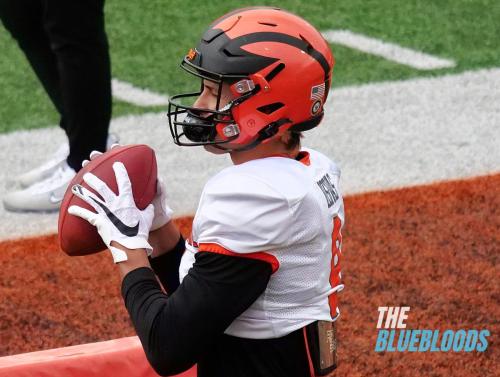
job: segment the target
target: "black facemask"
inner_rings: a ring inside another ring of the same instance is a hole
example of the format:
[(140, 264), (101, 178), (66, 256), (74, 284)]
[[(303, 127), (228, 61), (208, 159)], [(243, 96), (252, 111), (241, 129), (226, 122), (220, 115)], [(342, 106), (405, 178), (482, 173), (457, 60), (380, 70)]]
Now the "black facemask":
[(193, 111), (188, 111), (183, 123), (185, 124), (182, 126), (183, 132), (187, 139), (195, 143), (213, 142), (217, 133), (216, 134), (216, 129), (213, 124), (213, 120), (214, 116), (213, 114), (208, 117), (203, 118), (197, 115)]

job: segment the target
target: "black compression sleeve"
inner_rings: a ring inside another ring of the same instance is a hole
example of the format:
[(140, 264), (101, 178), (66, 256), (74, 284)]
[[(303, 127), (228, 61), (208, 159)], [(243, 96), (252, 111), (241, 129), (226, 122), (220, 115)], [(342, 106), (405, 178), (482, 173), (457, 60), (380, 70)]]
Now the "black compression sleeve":
[(174, 292), (180, 284), (179, 279), (179, 267), (182, 256), (185, 250), (185, 239), (181, 236), (173, 249), (155, 258), (149, 258), (150, 264), (155, 273), (158, 277), (165, 290), (170, 294)]
[(271, 275), (271, 266), (266, 262), (239, 257), (222, 255), (206, 252), (198, 252), (193, 267), (175, 292), (167, 297), (161, 290), (152, 270), (148, 268), (139, 268), (126, 275), (122, 284), (122, 293), (128, 311), (149, 361), (158, 374), (165, 375), (179, 373), (187, 369), (196, 363), (231, 323), (238, 316), (254, 302), (265, 289)]

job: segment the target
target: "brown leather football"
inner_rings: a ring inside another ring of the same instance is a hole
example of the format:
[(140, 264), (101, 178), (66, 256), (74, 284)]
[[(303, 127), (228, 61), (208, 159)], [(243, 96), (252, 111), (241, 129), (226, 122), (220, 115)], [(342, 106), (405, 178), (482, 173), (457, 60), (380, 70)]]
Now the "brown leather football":
[(154, 151), (146, 145), (123, 145), (114, 148), (91, 161), (79, 171), (67, 188), (60, 208), (58, 226), (58, 236), (61, 249), (68, 255), (73, 256), (92, 254), (107, 249), (95, 227), (82, 218), (70, 214), (66, 211), (72, 205), (77, 205), (95, 212), (91, 206), (73, 194), (71, 188), (74, 184), (79, 184), (95, 193), (83, 180), (83, 174), (90, 172), (105, 182), (113, 192), (118, 193), (116, 179), (112, 166), (114, 162), (122, 162), (126, 168), (131, 182), (135, 203), (139, 209), (145, 209), (153, 200), (156, 192), (157, 172), (157, 164)]

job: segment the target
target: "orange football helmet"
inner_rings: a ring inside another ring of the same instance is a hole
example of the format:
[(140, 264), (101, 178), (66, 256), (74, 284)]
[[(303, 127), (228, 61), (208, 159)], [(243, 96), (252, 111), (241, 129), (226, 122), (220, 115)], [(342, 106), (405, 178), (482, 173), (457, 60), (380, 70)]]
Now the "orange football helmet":
[[(206, 109), (185, 105), (186, 101), (194, 101), (202, 92), (175, 95), (169, 99), (168, 115), (171, 132), (176, 145), (201, 145), (214, 144), (224, 150), (224, 143), (231, 142), (231, 150), (249, 149), (287, 130), (300, 132), (316, 127), (323, 118), (323, 106), (328, 96), (334, 63), (334, 58), (327, 42), (315, 28), (300, 17), (278, 8), (266, 7), (255, 7), (235, 10), (214, 21), (204, 33), (196, 48), (190, 50), (181, 63), (180, 67), (203, 80), (209, 80), (219, 85), (216, 109)], [(221, 92), (223, 84), (228, 84), (234, 97), (226, 106), (219, 107)]]

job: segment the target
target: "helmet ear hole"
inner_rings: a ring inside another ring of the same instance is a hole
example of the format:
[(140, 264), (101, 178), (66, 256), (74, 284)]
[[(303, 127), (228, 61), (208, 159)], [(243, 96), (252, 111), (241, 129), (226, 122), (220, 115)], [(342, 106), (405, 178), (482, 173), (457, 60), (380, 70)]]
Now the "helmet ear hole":
[(274, 103), (262, 106), (257, 108), (257, 110), (263, 113), (268, 115), (271, 114), (284, 106), (284, 104), (280, 102), (276, 102)]

